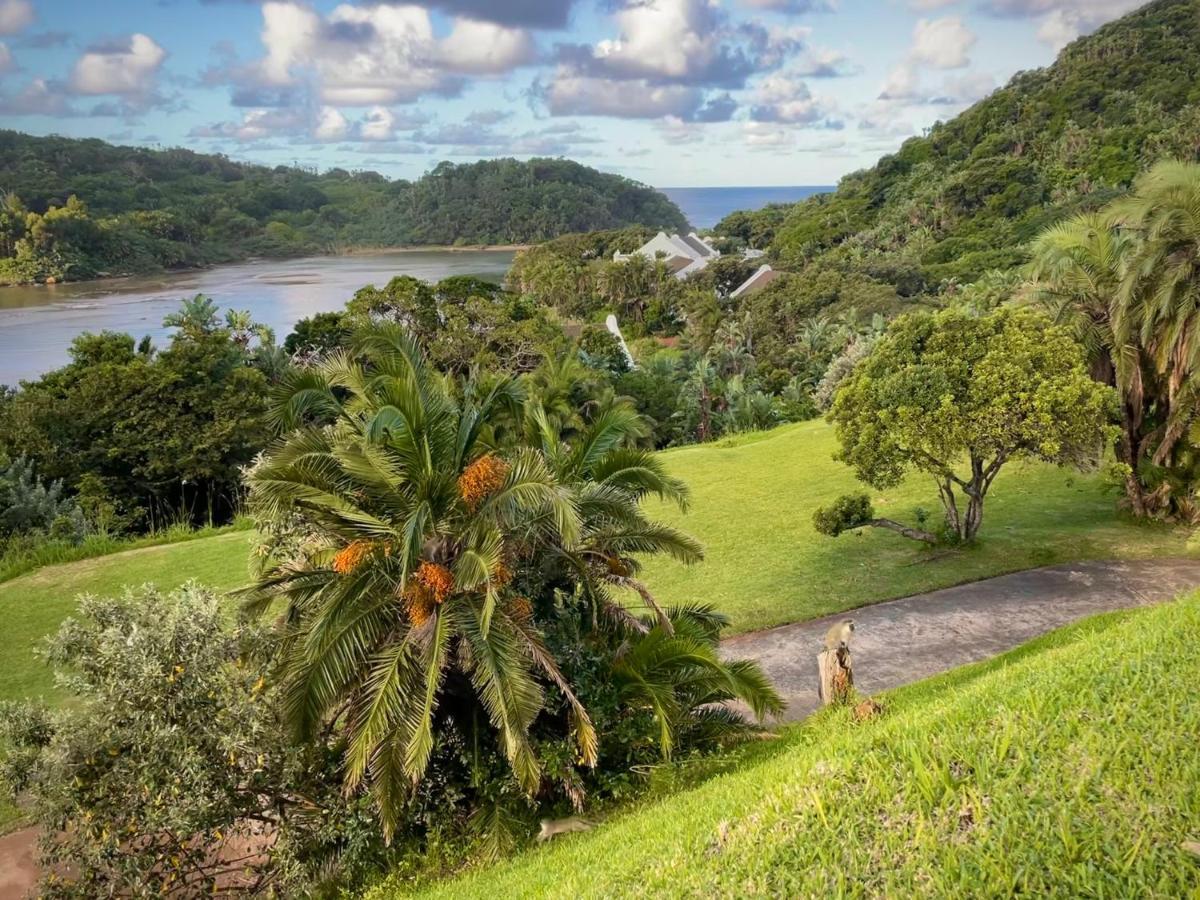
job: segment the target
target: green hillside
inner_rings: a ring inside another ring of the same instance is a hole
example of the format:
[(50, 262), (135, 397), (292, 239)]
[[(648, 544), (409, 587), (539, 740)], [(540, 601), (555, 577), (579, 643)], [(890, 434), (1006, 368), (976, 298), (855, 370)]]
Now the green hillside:
[[(643, 577), (662, 601), (709, 601), (732, 617), (734, 631), (741, 632), (817, 617), (859, 605), (1054, 562), (1091, 558), (1189, 555), (1197, 548), (1189, 530), (1135, 523), (1115, 513), (1115, 496), (1092, 478), (1038, 464), (1007, 469), (993, 487), (979, 547), (931, 553), (895, 536), (872, 529), (833, 540), (816, 534), (810, 520), (817, 507), (858, 485), (847, 468), (831, 459), (835, 444), (832, 429), (822, 422), (811, 422), (720, 443), (666, 451), (667, 469), (690, 484), (693, 504), (686, 515), (665, 504), (654, 515), (696, 535), (706, 545), (706, 561), (692, 568), (656, 559), (647, 566)], [(125, 585), (153, 582), (166, 589), (193, 578), (220, 590), (240, 586), (247, 578), (249, 532), (236, 532), (184, 543), (148, 548), (43, 569), (0, 584), (0, 613), (6, 621), (6, 639), (0, 646), (0, 700), (52, 691), (49, 672), (32, 654), (33, 647), (73, 610), (78, 593), (115, 594)], [(897, 518), (911, 518), (920, 504), (932, 510), (938, 499), (931, 485), (914, 478), (898, 489), (876, 497), (876, 507)]]
[(902, 298), (939, 290), (950, 279), (969, 283), (992, 269), (1006, 269), (1024, 261), (1023, 247), (1045, 227), (1078, 210), (1095, 208), (1128, 187), (1134, 176), (1162, 158), (1196, 159), (1200, 153), (1200, 1), (1158, 0), (1068, 46), (1051, 67), (1017, 74), (1010, 83), (952, 120), (935, 126), (926, 136), (913, 138), (873, 167), (845, 178), (835, 193), (796, 204), (783, 216), (778, 208), (756, 214), (734, 213), (717, 230), (761, 244), (773, 238), (773, 250), (790, 267), (818, 266), (854, 272), (878, 284), (894, 286)]
[(52, 136), (38, 137), (0, 130), (0, 283), (87, 278), (165, 268), (180, 268), (254, 257), (328, 253), (355, 246), (382, 247), (409, 245), (533, 243), (566, 233), (631, 226), (681, 228), (687, 223), (677, 206), (658, 190), (563, 159), (497, 159), (464, 164), (443, 163), (414, 182), (390, 180), (376, 173), (335, 169), (322, 173), (284, 166), (270, 168), (177, 148), (158, 150)]
[[(1180, 844), (1200, 840), (1200, 767), (1200, 704), (1187, 702), (1200, 675), (1200, 596), (1136, 613), (1105, 616), (1065, 629), (1008, 654), (889, 694), (883, 717), (856, 724), (848, 710), (820, 715), (771, 746), (754, 748), (725, 774), (695, 788), (605, 822), (590, 834), (569, 836), (503, 864), (439, 886), (428, 895), (445, 898), (670, 896), (887, 897), (1129, 896), (1186, 897), (1200, 890), (1200, 860)], [(389, 900), (407, 893), (402, 883), (384, 884), (369, 894), (370, 900)]]
[[(1040, 464), (1014, 465), (1003, 470), (992, 489), (978, 547), (928, 552), (899, 537), (872, 528), (834, 540), (817, 535), (810, 520), (815, 509), (843, 493), (863, 488), (847, 467), (831, 459), (837, 444), (831, 427), (818, 420), (715, 444), (668, 450), (664, 455), (670, 471), (691, 485), (692, 507), (686, 515), (665, 504), (654, 515), (693, 534), (706, 546), (706, 561), (692, 568), (658, 558), (647, 563), (643, 578), (667, 602), (710, 601), (732, 617), (735, 631), (747, 631), (817, 617), (859, 605), (1054, 562), (1091, 558), (1187, 555), (1199, 547), (1188, 530), (1136, 523), (1116, 512), (1116, 495), (1105, 488), (1100, 478)], [(920, 506), (936, 516), (939, 505), (933, 481), (913, 477), (897, 490), (871, 493), (881, 515), (912, 522)]]

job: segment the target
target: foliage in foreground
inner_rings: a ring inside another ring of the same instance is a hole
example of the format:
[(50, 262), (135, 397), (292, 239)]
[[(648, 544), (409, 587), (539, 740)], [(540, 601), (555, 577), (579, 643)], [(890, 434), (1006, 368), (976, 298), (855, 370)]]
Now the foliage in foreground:
[(230, 627), (215, 594), (189, 586), (166, 595), (147, 587), (118, 599), (83, 598), (77, 617), (65, 621), (46, 652), (76, 702), (55, 711), (32, 703), (0, 706), (0, 737), (6, 750), (0, 776), (17, 797), (31, 801), (33, 815), (47, 837), (41, 844), (44, 872), (42, 896), (81, 898), (159, 894), (189, 896), (275, 887), (287, 893), (330, 877), (349, 885), (384, 858), (376, 826), (359, 800), (341, 794), (336, 752), (322, 742), (296, 747), (288, 742), (265, 661), (255, 655), (265, 647), (263, 632), (246, 626)]
[[(437, 374), (404, 328), (388, 323), (356, 331), (348, 353), (335, 353), (318, 369), (299, 372), (281, 390), (274, 416), (286, 432), (250, 474), (251, 505), (266, 535), (262, 572), (248, 596), (252, 610), (279, 605), (283, 710), (298, 740), (333, 732), (346, 737), (345, 780), (348, 793), (371, 791), (387, 838), (421, 840), (460, 811), (470, 811), (495, 848), (517, 830), (506, 823), (534, 806), (566, 799), (580, 809), (593, 786), (606, 790), (649, 750), (665, 755), (746, 731), (741, 716), (714, 717), (703, 708), (724, 698), (741, 698), (759, 715), (780, 710), (778, 698), (756, 668), (722, 664), (715, 651), (724, 620), (701, 608), (671, 614), (638, 579), (638, 555), (665, 554), (692, 563), (702, 555), (694, 540), (645, 516), (639, 502), (652, 493), (682, 503), (687, 489), (664, 474), (654, 454), (632, 447), (641, 420), (626, 403), (597, 408), (589, 418), (524, 397), (520, 383), (507, 378), (457, 381)], [(579, 687), (622, 686), (619, 703), (601, 704), (605, 719), (598, 724)], [(609, 596), (611, 587), (633, 587), (653, 616), (640, 621)], [(444, 800), (414, 819), (413, 797), (427, 787)]]
[[(1179, 845), (1200, 839), (1200, 756), (1194, 738), (1200, 731), (1200, 705), (1191, 701), (1200, 671), (1200, 597), (1129, 614), (1107, 615), (1063, 630), (1011, 653), (889, 694), (883, 717), (856, 724), (848, 711), (826, 713), (754, 755), (723, 777), (506, 864), (434, 888), (433, 897), (816, 896), (1006, 897), (1011, 896), (1189, 896), (1200, 887), (1200, 860)], [(370, 891), (370, 900), (387, 900), (408, 892), (399, 881)]]

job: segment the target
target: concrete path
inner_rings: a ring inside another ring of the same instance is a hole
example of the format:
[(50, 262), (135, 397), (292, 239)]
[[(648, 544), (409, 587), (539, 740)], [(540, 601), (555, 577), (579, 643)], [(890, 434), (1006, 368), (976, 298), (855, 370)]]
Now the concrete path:
[[(875, 605), (823, 619), (734, 637), (723, 642), (722, 653), (729, 658), (753, 658), (759, 661), (790, 705), (784, 721), (800, 720), (818, 708), (816, 657), (828, 626), (847, 617), (855, 620), (854, 668), (857, 688), (869, 694), (923, 679), (961, 665), (989, 658), (1052, 630), (1092, 614), (1164, 602), (1200, 586), (1200, 559), (1092, 562), (1035, 569)], [(38, 873), (34, 860), (36, 831), (27, 829), (0, 838), (0, 900), (18, 900), (35, 886)]]
[(968, 663), (990, 658), (1047, 632), (1092, 614), (1164, 602), (1200, 585), (1200, 560), (1156, 560), (1067, 564), (1026, 571), (884, 603), (817, 620), (734, 637), (723, 642), (722, 653), (729, 658), (758, 659), (789, 705), (784, 721), (800, 720), (818, 708), (816, 656), (820, 651), (826, 630), (834, 623), (850, 617), (856, 624), (853, 659), (856, 687), (868, 694), (907, 684)]

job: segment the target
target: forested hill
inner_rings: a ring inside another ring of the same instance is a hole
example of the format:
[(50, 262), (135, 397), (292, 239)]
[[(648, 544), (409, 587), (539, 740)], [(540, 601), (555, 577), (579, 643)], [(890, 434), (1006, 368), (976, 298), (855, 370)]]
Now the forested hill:
[(786, 266), (850, 268), (898, 289), (902, 296), (936, 291), (948, 283), (973, 281), (990, 270), (1010, 268), (1024, 260), (1023, 246), (1045, 226), (1083, 208), (1094, 208), (1126, 189), (1135, 175), (1161, 158), (1200, 158), (1200, 0), (1158, 0), (1068, 46), (1050, 68), (1017, 74), (1010, 83), (950, 122), (937, 125), (926, 137), (913, 138), (873, 168), (846, 177), (835, 193), (797, 204), (789, 210), (731, 214), (717, 229), (772, 248)]
[(336, 251), (353, 246), (529, 243), (572, 232), (640, 225), (678, 229), (686, 223), (676, 204), (652, 188), (563, 159), (493, 160), (457, 165), (444, 162), (415, 182), (389, 180), (378, 173), (334, 169), (321, 174), (297, 168), (256, 166), (182, 149), (157, 150), (113, 145), (101, 141), (32, 136), (0, 130), (0, 283), (64, 279), (202, 265), (256, 256), (285, 256)]

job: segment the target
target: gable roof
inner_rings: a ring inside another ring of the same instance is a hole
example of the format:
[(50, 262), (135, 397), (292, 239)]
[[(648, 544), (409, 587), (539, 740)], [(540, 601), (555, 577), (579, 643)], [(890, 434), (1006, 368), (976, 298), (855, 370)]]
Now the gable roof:
[(735, 299), (741, 296), (752, 294), (764, 289), (781, 275), (769, 265), (764, 264), (740, 286), (730, 294), (730, 299)]

